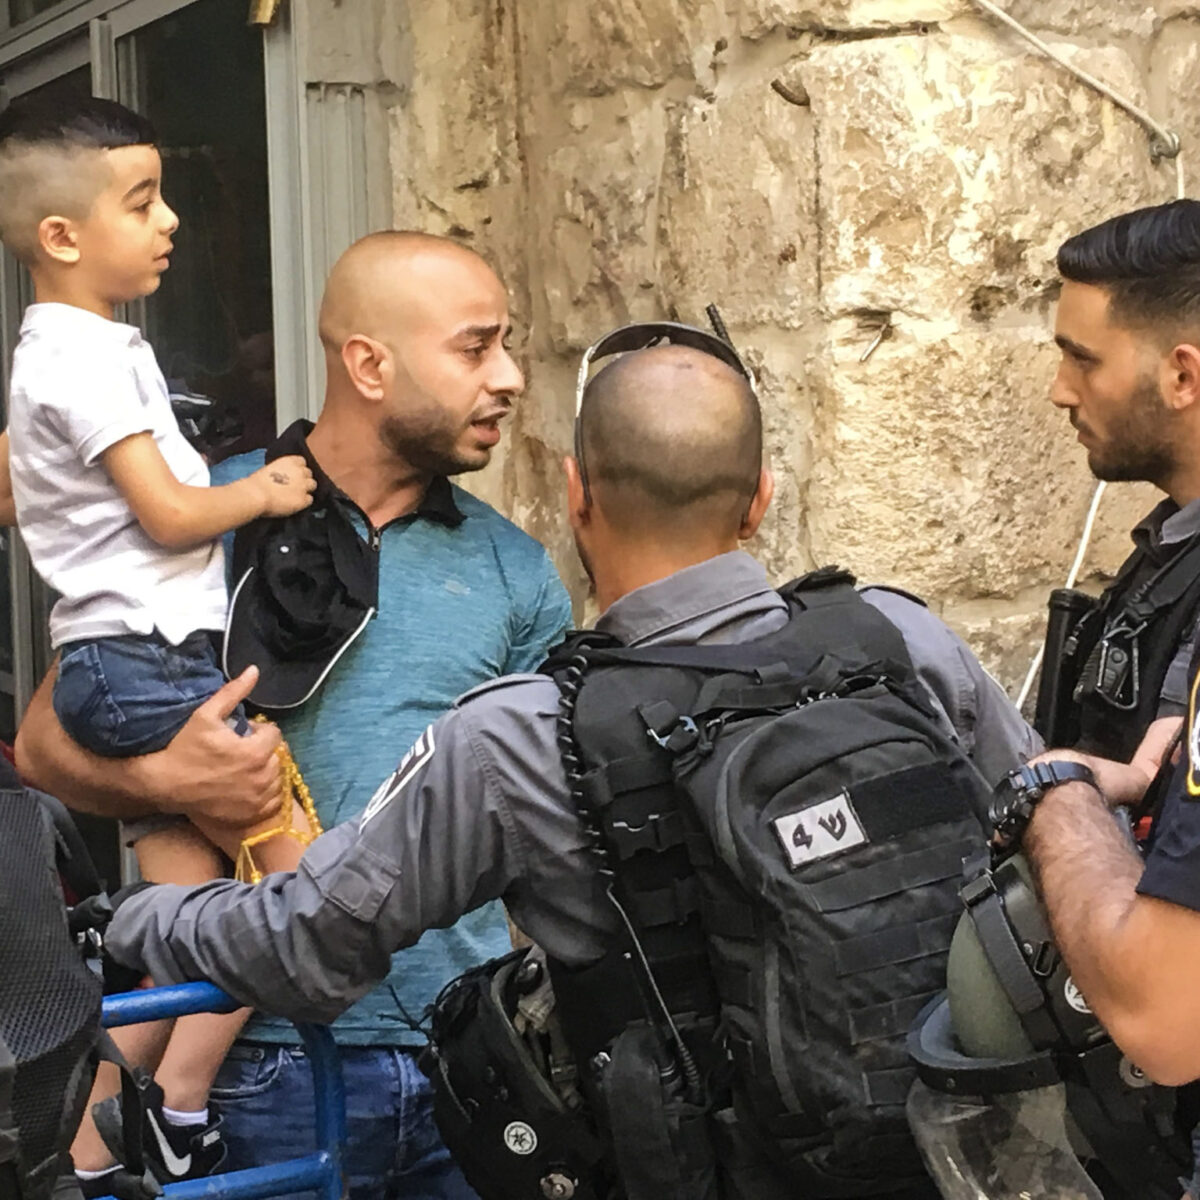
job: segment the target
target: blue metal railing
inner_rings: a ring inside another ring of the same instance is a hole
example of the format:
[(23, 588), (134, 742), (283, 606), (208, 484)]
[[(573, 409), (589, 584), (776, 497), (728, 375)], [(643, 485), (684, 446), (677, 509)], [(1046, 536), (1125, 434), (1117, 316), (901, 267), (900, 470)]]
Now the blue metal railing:
[[(315, 1095), (317, 1145), (313, 1154), (294, 1160), (164, 1186), (166, 1200), (264, 1200), (299, 1190), (312, 1191), (319, 1200), (342, 1200), (342, 1160), (346, 1134), (344, 1092), (340, 1060), (330, 1032), (325, 1026), (297, 1024), (312, 1066)], [(196, 983), (140, 990), (104, 998), (102, 1023), (109, 1028), (206, 1012), (232, 1012), (241, 1005), (213, 984)]]

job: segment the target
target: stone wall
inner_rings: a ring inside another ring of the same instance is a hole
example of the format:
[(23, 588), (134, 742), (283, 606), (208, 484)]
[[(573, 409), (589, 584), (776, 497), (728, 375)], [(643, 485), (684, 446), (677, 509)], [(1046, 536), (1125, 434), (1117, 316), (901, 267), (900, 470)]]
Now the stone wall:
[[(829, 560), (920, 593), (960, 629), (1009, 685), (1018, 681), (1038, 639), (1045, 595), (1068, 571), (1093, 486), (1066, 419), (1047, 400), (1057, 354), (1050, 340), (1057, 245), (1072, 232), (1122, 209), (1174, 197), (1174, 168), (1151, 162), (1144, 130), (964, 0), (416, 0), (404, 6), (394, 73), (404, 75), (390, 117), (395, 223), (463, 236), (493, 259), (509, 282), (530, 387), (500, 459), (472, 485), (549, 544), (579, 597), (583, 591), (561, 512), (558, 462), (570, 445), (573, 382), (579, 351), (612, 325), (670, 314), (701, 323), (706, 302), (718, 302), (735, 340), (761, 375), (778, 499), (755, 548), (777, 579)], [(1200, 4), (1167, 0), (1006, 0), (1013, 14), (1181, 132), (1193, 172), (1200, 169)], [(1123, 558), (1128, 528), (1153, 498), (1146, 489), (1110, 488), (1086, 574), (1096, 580)], [(889, 335), (865, 363), (861, 356), (886, 323)]]

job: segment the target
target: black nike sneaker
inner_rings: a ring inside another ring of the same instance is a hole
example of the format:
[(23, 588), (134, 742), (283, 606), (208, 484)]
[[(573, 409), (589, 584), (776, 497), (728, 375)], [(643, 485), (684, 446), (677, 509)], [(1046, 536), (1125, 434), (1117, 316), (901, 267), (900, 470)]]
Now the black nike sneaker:
[[(226, 1149), (221, 1136), (221, 1119), (217, 1115), (205, 1126), (194, 1125), (178, 1126), (167, 1121), (162, 1112), (164, 1099), (161, 1086), (150, 1080), (143, 1088), (144, 1110), (141, 1134), (145, 1162), (156, 1179), (163, 1185), (207, 1176), (218, 1172), (226, 1157)], [(127, 1161), (124, 1149), (121, 1104), (119, 1094), (98, 1103), (92, 1107), (92, 1115), (101, 1138), (120, 1163)]]

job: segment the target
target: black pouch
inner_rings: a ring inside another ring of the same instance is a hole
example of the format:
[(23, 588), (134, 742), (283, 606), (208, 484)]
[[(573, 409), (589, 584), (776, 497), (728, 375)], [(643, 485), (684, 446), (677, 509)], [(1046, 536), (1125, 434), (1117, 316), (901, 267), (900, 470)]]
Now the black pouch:
[(448, 985), (435, 1004), (430, 1045), (419, 1062), (433, 1084), (435, 1117), (442, 1137), (470, 1185), (483, 1200), (533, 1200), (561, 1196), (577, 1200), (607, 1200), (610, 1192), (601, 1168), (602, 1146), (585, 1117), (568, 1107), (545, 1073), (545, 1062), (513, 1022), (529, 950), (520, 950), (478, 967)]
[(627, 1200), (718, 1200), (716, 1165), (706, 1109), (687, 1101), (677, 1078), (664, 1081), (655, 1052), (661, 1043), (658, 1033), (643, 1023), (629, 1027), (615, 1039), (601, 1085), (615, 1150), (617, 1173)]

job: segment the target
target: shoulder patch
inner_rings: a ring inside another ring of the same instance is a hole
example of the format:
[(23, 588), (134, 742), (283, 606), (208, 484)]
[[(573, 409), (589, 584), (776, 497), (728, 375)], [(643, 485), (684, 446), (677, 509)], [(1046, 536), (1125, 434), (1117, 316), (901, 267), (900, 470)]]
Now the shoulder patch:
[(359, 831), (401, 792), (414, 775), (432, 758), (436, 748), (432, 724), (422, 734), (406, 754), (395, 771), (379, 787), (369, 801), (359, 820)]
[(772, 822), (793, 871), (811, 863), (839, 855), (868, 843), (869, 839), (846, 790), (833, 797), (810, 804), (798, 811), (778, 817)]
[(505, 675), (476, 686), (459, 696), (454, 703), (454, 708), (459, 708), (482, 695), (520, 685), (525, 685), (537, 681), (545, 681), (548, 677), (536, 672)]

